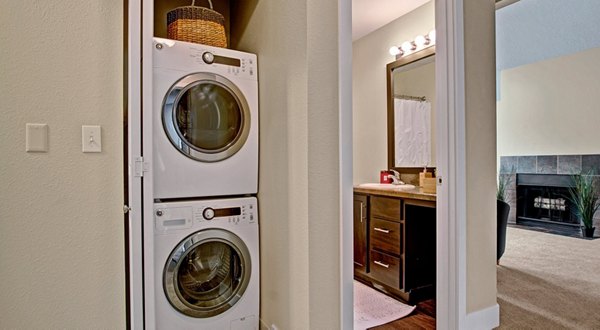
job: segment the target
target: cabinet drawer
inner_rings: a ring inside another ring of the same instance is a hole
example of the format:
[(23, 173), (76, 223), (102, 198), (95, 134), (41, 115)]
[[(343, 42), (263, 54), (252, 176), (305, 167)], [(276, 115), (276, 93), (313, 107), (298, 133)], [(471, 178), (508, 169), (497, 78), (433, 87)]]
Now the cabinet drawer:
[(371, 252), (370, 265), (370, 276), (374, 279), (384, 284), (400, 290), (400, 274), (401, 262), (399, 258), (372, 250)]
[(370, 229), (371, 247), (391, 254), (400, 255), (401, 253), (401, 224), (397, 222), (388, 221), (375, 218), (371, 220)]
[(399, 222), (401, 219), (400, 214), (401, 216), (401, 203), (400, 199), (387, 197), (375, 196), (371, 196), (370, 213), (373, 217), (378, 217), (393, 221)]

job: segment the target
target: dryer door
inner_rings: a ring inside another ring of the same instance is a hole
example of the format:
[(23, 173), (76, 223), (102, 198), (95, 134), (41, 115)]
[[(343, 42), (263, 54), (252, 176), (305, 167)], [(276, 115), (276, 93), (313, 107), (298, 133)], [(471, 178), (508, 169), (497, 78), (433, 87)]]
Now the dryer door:
[(200, 318), (206, 318), (221, 314), (236, 304), (244, 293), (250, 280), (251, 264), (250, 255), (246, 246), (238, 236), (228, 231), (220, 229), (211, 229), (198, 232), (186, 238), (173, 250), (166, 263), (163, 275), (163, 283), (166, 296), (171, 305), (180, 312), (191, 317)]
[(163, 102), (162, 113), (163, 126), (170, 141), (183, 154), (193, 159), (206, 162), (216, 162), (227, 158), (235, 154), (246, 142), (250, 128), (250, 111), (246, 99), (238, 87), (229, 80), (219, 75), (210, 73), (195, 73), (184, 77), (174, 84), (167, 93)]

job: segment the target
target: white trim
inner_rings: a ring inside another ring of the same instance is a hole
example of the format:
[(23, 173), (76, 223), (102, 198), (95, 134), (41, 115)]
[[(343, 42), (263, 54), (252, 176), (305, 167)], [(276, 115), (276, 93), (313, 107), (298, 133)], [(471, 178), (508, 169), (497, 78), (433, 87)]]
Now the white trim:
[(457, 268), (456, 272), (457, 278), (458, 322), (458, 327), (463, 330), (466, 316), (467, 268), (466, 262), (467, 256), (466, 248), (467, 236), (467, 225), (466, 221), (467, 217), (466, 158), (466, 126), (465, 103), (465, 91), (464, 38), (463, 0), (454, 0), (454, 41), (453, 45), (454, 51), (454, 83), (451, 87), (454, 95), (454, 103), (455, 125), (454, 129), (455, 145), (455, 172), (456, 196), (454, 201), (456, 209), (456, 241), (457, 253), (456, 257)]
[(466, 314), (466, 182), (465, 155), (466, 151), (464, 95), (465, 89), (464, 77), (463, 0), (435, 0), (436, 20), (436, 92), (437, 104), (436, 109), (437, 123), (436, 132), (438, 176), (443, 180), (437, 191), (437, 245), (436, 318), (438, 329), (462, 329), (465, 324)]
[(352, 67), (351, 2), (347, 0), (338, 0), (338, 69), (339, 135), (338, 139), (339, 147), (340, 215), (340, 301), (341, 305), (340, 316), (340, 329), (351, 329), (354, 323), (353, 292), (353, 196), (352, 116)]
[(127, 93), (128, 107), (127, 117), (128, 125), (127, 139), (128, 151), (127, 157), (128, 165), (128, 205), (130, 209), (128, 213), (129, 229), (128, 245), (129, 251), (129, 279), (129, 286), (130, 322), (127, 326), (133, 329), (144, 329), (143, 310), (143, 277), (142, 260), (143, 256), (142, 245), (142, 181), (142, 177), (136, 177), (133, 172), (135, 161), (141, 153), (141, 104), (140, 94), (141, 86), (141, 73), (140, 69), (141, 57), (140, 37), (141, 33), (141, 0), (128, 0), (128, 33), (127, 37), (128, 49)]
[(465, 329), (491, 329), (495, 328), (499, 326), (499, 305), (497, 304), (492, 305), (492, 306), (470, 313), (466, 316)]
[(436, 235), (436, 324), (438, 328), (443, 329), (450, 328), (450, 324), (454, 324), (453, 317), (454, 313), (450, 310), (454, 304), (450, 304), (452, 293), (450, 266), (450, 243), (452, 234), (450, 224), (453, 219), (448, 215), (449, 201), (448, 190), (450, 179), (448, 175), (448, 166), (450, 154), (449, 150), (448, 111), (441, 111), (447, 108), (448, 96), (447, 85), (448, 56), (446, 30), (446, 1), (436, 0), (435, 6), (437, 47), (436, 52), (436, 115), (436, 152), (437, 176), (443, 179), (442, 184), (437, 186), (436, 211), (437, 220), (446, 219), (448, 221), (437, 221)]
[(153, 0), (143, 0), (142, 11), (142, 37), (141, 45), (143, 62), (141, 62), (142, 84), (142, 113), (149, 114), (142, 117), (143, 156), (149, 166), (144, 176), (143, 187), (143, 200), (144, 204), (143, 217), (143, 232), (144, 240), (143, 245), (144, 257), (144, 281), (145, 329), (155, 329), (155, 308), (154, 275), (154, 241), (153, 218), (153, 166), (152, 162), (153, 156), (153, 136), (152, 95), (153, 81), (152, 76), (153, 72), (152, 67), (152, 52), (154, 29), (153, 23), (154, 19), (154, 4)]

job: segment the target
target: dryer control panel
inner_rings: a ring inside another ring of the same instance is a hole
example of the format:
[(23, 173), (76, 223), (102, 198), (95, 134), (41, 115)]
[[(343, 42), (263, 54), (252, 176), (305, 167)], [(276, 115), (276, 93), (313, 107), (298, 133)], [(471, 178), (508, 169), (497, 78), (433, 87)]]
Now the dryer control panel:
[(205, 45), (159, 38), (154, 38), (153, 61), (153, 67), (158, 68), (180, 69), (187, 71), (194, 68), (201, 72), (206, 70), (207, 66), (210, 66), (210, 72), (224, 75), (250, 79), (257, 80), (257, 57), (255, 54)]
[(154, 207), (155, 230), (165, 233), (175, 230), (179, 230), (199, 227), (200, 228), (208, 228), (212, 226), (217, 226), (230, 225), (234, 226), (241, 225), (258, 225), (258, 219), (257, 200), (253, 197), (244, 198), (209, 200), (156, 203)]

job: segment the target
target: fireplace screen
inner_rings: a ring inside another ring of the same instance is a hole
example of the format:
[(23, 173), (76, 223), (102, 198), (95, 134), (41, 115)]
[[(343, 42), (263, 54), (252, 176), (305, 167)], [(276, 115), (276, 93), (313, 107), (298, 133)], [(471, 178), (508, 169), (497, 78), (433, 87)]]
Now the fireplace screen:
[(570, 176), (552, 175), (540, 175), (531, 174), (527, 175), (518, 175), (517, 182), (517, 219), (528, 221), (534, 220), (562, 224), (578, 224), (578, 220), (569, 200), (569, 188), (571, 184)]

